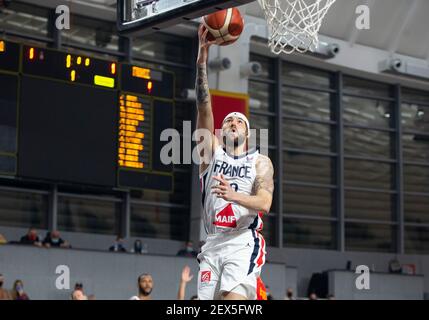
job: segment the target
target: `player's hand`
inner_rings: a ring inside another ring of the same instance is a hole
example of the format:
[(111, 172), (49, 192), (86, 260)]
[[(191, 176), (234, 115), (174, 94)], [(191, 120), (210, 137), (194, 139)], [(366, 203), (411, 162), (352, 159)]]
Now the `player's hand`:
[(181, 280), (182, 282), (187, 283), (192, 280), (193, 276), (193, 275), (190, 274), (190, 268), (189, 266), (185, 266), (182, 271)]
[(207, 38), (208, 32), (209, 32), (207, 28), (206, 29), (202, 23), (199, 27), (198, 31), (199, 43), (199, 52), (197, 62), (198, 64), (202, 64), (207, 62), (208, 58), (208, 50), (211, 45), (216, 43), (216, 41), (209, 41)]
[(217, 197), (223, 199), (227, 201), (234, 201), (234, 196), (235, 198), (236, 193), (232, 188), (229, 183), (224, 177), (225, 176), (221, 175), (219, 176), (215, 176), (212, 178), (219, 182), (219, 184), (217, 185), (212, 187), (212, 193), (217, 194)]

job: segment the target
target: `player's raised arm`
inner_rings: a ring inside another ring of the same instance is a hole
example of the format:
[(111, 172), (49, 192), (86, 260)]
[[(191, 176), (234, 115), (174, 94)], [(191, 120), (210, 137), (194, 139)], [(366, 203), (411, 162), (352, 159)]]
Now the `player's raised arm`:
[[(207, 71), (208, 52), (211, 45), (215, 43), (214, 41), (208, 41), (207, 36), (208, 30), (201, 25), (198, 30), (199, 42), (199, 50), (196, 67), (197, 68), (196, 79), (196, 100), (198, 112), (197, 121), (197, 129), (206, 129), (210, 138), (198, 141), (198, 147), (200, 152), (200, 156), (203, 157), (202, 153), (206, 150), (212, 151), (216, 145), (217, 141), (213, 134), (214, 128), (214, 121), (210, 95), (208, 82)], [(207, 165), (203, 163), (200, 167), (203, 171)]]
[(211, 42), (207, 41), (207, 36), (208, 30), (201, 25), (198, 31), (199, 39), (199, 51), (197, 60), (196, 89), (196, 94), (198, 113), (198, 120), (197, 127), (198, 129), (202, 128), (207, 129), (213, 132), (214, 128), (214, 123), (208, 82), (207, 69), (208, 53)]

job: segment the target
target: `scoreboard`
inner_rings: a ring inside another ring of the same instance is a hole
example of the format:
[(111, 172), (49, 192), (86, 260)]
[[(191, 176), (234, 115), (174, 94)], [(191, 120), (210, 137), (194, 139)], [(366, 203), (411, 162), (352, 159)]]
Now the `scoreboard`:
[(119, 100), (119, 134), (118, 163), (119, 167), (118, 176), (118, 187), (137, 187), (142, 183), (150, 189), (160, 190), (165, 185), (172, 185), (172, 165), (163, 165), (160, 158), (162, 146), (160, 139), (161, 132), (165, 129), (173, 127), (174, 117), (174, 74), (127, 64), (123, 64), (120, 77), (121, 89)]
[(128, 64), (123, 64), (78, 54), (18, 44), (0, 39), (0, 174), (24, 179), (50, 181), (57, 183), (80, 184), (114, 188), (159, 190), (169, 192), (173, 189), (173, 166), (161, 163), (160, 152), (165, 142), (160, 142), (160, 134), (165, 129), (174, 127), (174, 73)]
[(19, 70), (20, 45), (13, 43), (7, 43), (0, 39), (0, 70), (4, 70), (4, 72), (0, 72), (0, 173), (15, 174), (17, 169), (16, 163), (17, 151), (17, 112), (18, 90), (18, 78), (17, 74)]

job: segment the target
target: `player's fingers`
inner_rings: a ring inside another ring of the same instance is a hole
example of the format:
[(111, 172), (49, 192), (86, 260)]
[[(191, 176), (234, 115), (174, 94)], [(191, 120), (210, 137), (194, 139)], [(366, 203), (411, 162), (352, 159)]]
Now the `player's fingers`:
[(207, 42), (207, 46), (211, 46), (212, 45), (217, 44), (217, 40), (212, 40), (214, 41), (209, 41)]
[(210, 193), (215, 194), (219, 194), (217, 195), (222, 194), (224, 194), (228, 191), (220, 188), (213, 188), (212, 192)]
[(219, 176), (214, 176), (213, 179), (215, 179), (215, 180), (220, 182), (222, 184), (228, 184), (227, 179), (226, 181), (223, 177), (223, 175)]
[(222, 191), (220, 189), (216, 188), (217, 189), (213, 189), (212, 192), (213, 193), (217, 193), (218, 194)]
[(204, 38), (206, 38), (209, 31), (207, 28), (205, 28), (203, 34)]
[(210, 188), (214, 189), (217, 188), (215, 189), (225, 190), (228, 188), (224, 185), (215, 185), (217, 186), (213, 186)]
[(205, 46), (207, 46), (208, 41), (207, 37), (209, 30), (207, 29), (205, 29), (202, 35), (202, 39), (204, 43)]
[(198, 34), (201, 39), (202, 33), (203, 35), (204, 25), (203, 24), (200, 24), (198, 31)]
[(226, 194), (226, 191), (216, 191), (214, 192), (211, 193), (218, 195), (216, 196), (220, 197)]
[(223, 182), (221, 178), (218, 176), (213, 176), (213, 179), (217, 181), (222, 183)]

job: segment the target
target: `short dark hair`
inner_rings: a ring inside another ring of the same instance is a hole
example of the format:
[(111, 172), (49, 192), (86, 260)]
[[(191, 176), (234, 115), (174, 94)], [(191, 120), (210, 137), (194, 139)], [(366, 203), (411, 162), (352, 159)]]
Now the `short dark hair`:
[(138, 278), (138, 282), (137, 280), (138, 284), (142, 278), (148, 276), (152, 277), (151, 274), (145, 273), (141, 274)]

